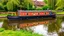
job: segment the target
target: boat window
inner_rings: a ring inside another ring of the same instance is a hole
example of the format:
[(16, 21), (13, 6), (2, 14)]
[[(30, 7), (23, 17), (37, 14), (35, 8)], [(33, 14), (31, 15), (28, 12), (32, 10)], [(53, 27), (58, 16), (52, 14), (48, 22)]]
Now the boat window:
[(47, 15), (49, 15), (49, 12), (44, 13)]
[(28, 16), (28, 13), (27, 14)]

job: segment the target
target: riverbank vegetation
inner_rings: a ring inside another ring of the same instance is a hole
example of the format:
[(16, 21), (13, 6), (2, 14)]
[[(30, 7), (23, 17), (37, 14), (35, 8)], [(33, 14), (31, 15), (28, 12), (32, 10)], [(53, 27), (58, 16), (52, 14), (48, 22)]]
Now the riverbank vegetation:
[(0, 17), (3, 17), (1, 16), (5, 17), (9, 14), (0, 14)]
[(64, 15), (64, 12), (56, 12), (56, 14), (60, 15)]
[[(64, 2), (63, 0), (57, 0), (59, 1), (55, 0), (54, 1), (52, 0), (44, 0), (45, 4), (44, 6), (40, 6), (42, 7), (37, 9), (33, 1), (34, 0), (0, 0), (0, 10), (3, 11), (11, 11), (24, 10), (64, 10), (63, 6), (64, 7), (63, 3), (64, 5), (63, 1)], [(37, 1), (38, 0), (36, 0), (36, 1)], [(42, 2), (43, 2), (43, 1), (42, 0)], [(60, 5), (61, 5), (61, 6), (60, 7)]]
[(4, 28), (0, 28), (0, 36), (42, 36), (44, 35), (40, 35), (36, 33), (32, 33), (31, 31), (22, 30), (18, 31), (6, 30), (2, 29)]

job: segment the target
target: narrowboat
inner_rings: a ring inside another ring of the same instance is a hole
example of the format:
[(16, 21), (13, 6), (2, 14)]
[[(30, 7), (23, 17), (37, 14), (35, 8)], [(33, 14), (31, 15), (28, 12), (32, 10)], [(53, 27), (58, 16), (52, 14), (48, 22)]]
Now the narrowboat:
[(16, 16), (12, 16), (8, 15), (7, 17), (8, 19), (12, 19), (15, 20), (13, 19), (17, 20), (18, 18), (18, 20), (27, 19), (35, 19), (42, 18), (46, 18), (50, 17), (55, 18), (56, 17), (55, 13), (54, 13), (51, 11), (45, 11), (39, 10), (41, 11), (35, 10), (28, 10), (30, 11), (24, 10), (18, 10), (17, 15)]

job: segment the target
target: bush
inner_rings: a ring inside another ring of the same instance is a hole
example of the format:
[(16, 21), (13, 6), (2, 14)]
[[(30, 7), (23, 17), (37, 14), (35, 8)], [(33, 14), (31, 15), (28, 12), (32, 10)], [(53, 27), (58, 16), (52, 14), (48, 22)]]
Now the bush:
[(44, 10), (46, 10), (50, 7), (48, 6), (43, 6), (42, 9)]

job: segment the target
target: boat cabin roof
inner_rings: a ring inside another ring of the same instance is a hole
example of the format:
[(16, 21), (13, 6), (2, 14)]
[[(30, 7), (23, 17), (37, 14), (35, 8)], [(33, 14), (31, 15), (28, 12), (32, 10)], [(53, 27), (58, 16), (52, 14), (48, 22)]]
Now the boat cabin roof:
[(18, 10), (18, 12), (53, 12), (50, 10)]

